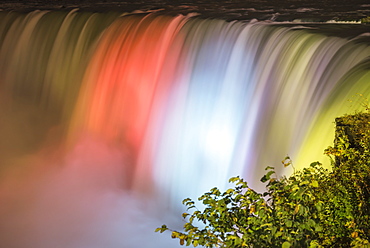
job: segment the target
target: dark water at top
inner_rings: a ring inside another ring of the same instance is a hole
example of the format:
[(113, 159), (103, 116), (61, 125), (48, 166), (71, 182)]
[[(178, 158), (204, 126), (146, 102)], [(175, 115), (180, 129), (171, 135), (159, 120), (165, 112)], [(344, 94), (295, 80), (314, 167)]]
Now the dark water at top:
[(83, 10), (103, 12), (110, 11), (120, 11), (129, 12), (137, 10), (148, 11), (159, 11), (165, 13), (185, 14), (190, 13), (198, 13), (205, 17), (215, 17), (230, 20), (250, 20), (254, 19), (263, 20), (269, 20), (281, 22), (286, 21), (298, 21), (298, 20), (314, 22), (339, 21), (351, 21), (358, 20), (370, 15), (370, 2), (367, 0), (350, 0), (346, 1), (324, 0), (319, 1), (301, 0), (227, 0), (221, 1), (215, 0), (211, 1), (201, 0), (184, 1), (170, 0), (131, 1), (87, 0), (74, 0), (70, 1), (66, 0), (62, 1), (44, 0), (32, 1), (6, 0), (0, 2), (0, 9), (5, 10), (9, 10), (28, 11), (38, 9), (46, 10), (44, 9), (54, 10), (79, 8)]

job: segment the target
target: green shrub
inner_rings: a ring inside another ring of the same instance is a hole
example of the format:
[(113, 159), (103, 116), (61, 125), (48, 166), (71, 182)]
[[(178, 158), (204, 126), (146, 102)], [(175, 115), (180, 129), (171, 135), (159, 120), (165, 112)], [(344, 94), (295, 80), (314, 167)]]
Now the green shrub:
[[(355, 140), (352, 133), (343, 128), (337, 128), (336, 145), (325, 150), (326, 154), (332, 158), (332, 170), (324, 169), (319, 162), (314, 162), (308, 167), (294, 173), (288, 177), (275, 178), (274, 167), (266, 167), (266, 174), (260, 180), (267, 185), (265, 192), (259, 193), (250, 188), (247, 183), (241, 177), (234, 177), (228, 180), (236, 185), (222, 193), (217, 187), (212, 189), (197, 199), (203, 204), (204, 210), (200, 211), (192, 200), (188, 198), (183, 201), (188, 211), (182, 215), (186, 222), (182, 232), (169, 229), (166, 225), (156, 229), (157, 232), (172, 231), (172, 238), (180, 239), (180, 244), (209, 247), (284, 247), (370, 247), (370, 149), (370, 134), (369, 125), (363, 125), (356, 130)], [(292, 166), (290, 158), (286, 157), (282, 162), (284, 166)], [(359, 115), (346, 117), (351, 121)]]

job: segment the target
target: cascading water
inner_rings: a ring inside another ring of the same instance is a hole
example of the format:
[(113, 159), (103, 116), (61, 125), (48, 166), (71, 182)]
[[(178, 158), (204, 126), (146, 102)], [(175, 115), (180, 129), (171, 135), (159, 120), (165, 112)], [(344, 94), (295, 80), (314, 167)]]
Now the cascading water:
[(279, 166), (281, 161), (288, 153), (298, 168), (317, 160), (323, 161), (322, 151), (333, 142), (334, 117), (359, 109), (360, 103), (352, 104), (347, 101), (358, 93), (369, 96), (370, 64), (370, 47), (361, 36), (349, 39), (326, 35), (313, 28), (254, 22), (228, 22), (221, 20), (204, 20), (187, 16), (165, 16), (154, 14), (83, 13), (76, 11), (56, 12), (37, 11), (26, 14), (11, 12), (0, 13), (0, 163), (0, 247), (128, 247), (177, 247), (175, 242), (152, 232), (164, 222), (182, 226), (171, 214), (181, 212), (181, 199), (188, 197), (195, 198), (214, 186), (225, 188), (228, 177), (241, 175), (258, 188), (259, 179), (268, 165)]

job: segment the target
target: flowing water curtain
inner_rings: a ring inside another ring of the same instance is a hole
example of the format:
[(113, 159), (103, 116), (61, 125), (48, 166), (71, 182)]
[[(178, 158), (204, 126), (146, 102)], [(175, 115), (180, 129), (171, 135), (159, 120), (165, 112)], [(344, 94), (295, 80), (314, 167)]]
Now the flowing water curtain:
[[(313, 30), (302, 28), (271, 27), (265, 38), (266, 42), (261, 48), (261, 53), (258, 58), (256, 77), (258, 84), (258, 89), (255, 94), (254, 102), (256, 102), (259, 116), (257, 122), (261, 124), (255, 130), (256, 135), (255, 139), (257, 152), (255, 164), (272, 165), (278, 164), (285, 154), (289, 154), (299, 167), (304, 167), (313, 160), (322, 159), (322, 150), (332, 142), (329, 136), (324, 139), (317, 138), (315, 149), (309, 149), (305, 151), (305, 159), (301, 159), (299, 153), (305, 137), (314, 135), (309, 130), (311, 126), (316, 125), (313, 121), (324, 102), (343, 75), (367, 55), (366, 51), (360, 56), (353, 58), (343, 52), (347, 47), (356, 48), (355, 44), (350, 44), (344, 39), (319, 34)], [(262, 176), (261, 170), (257, 170), (254, 174)], [(348, 56), (349, 61), (342, 57)], [(267, 29), (261, 25), (260, 29)], [(361, 47), (356, 51), (362, 51)], [(331, 126), (329, 121), (327, 127)]]
[[(39, 118), (30, 130), (44, 135), (50, 127), (70, 120), (71, 111), (75, 108), (70, 127), (69, 140), (77, 140), (80, 133), (87, 132), (112, 145), (120, 146), (132, 156), (130, 165), (125, 165), (127, 177), (132, 179), (125, 187), (140, 191), (157, 186), (173, 198), (194, 197), (216, 185), (223, 185), (228, 177), (240, 174), (250, 181), (258, 181), (265, 165), (275, 165), (288, 153), (302, 167), (322, 154), (322, 150), (332, 142), (330, 117), (350, 111), (345, 105), (348, 94), (367, 93), (367, 84), (369, 47), (366, 42), (327, 36), (310, 29), (260, 23), (228, 22), (220, 20), (205, 20), (180, 16), (161, 16), (154, 14), (131, 14), (118, 18), (119, 14), (106, 14), (71, 12), (37, 12), (27, 14), (1, 13), (0, 36), (1, 48), (0, 52), (2, 101), (22, 108), (32, 108)], [(18, 117), (7, 118), (4, 122), (20, 123)], [(19, 129), (7, 124), (14, 134)], [(7, 137), (6, 131), (3, 127), (2, 136)], [(8, 108), (9, 117), (15, 114)], [(14, 140), (14, 135), (7, 140)]]
[[(325, 132), (315, 139), (316, 145), (307, 149), (303, 149), (307, 138), (321, 133), (320, 129), (311, 129), (317, 125), (317, 116), (322, 109), (325, 103), (334, 90), (338, 90), (338, 84), (351, 68), (364, 63), (369, 54), (369, 47), (366, 43), (362, 43), (336, 37), (327, 36), (313, 29), (302, 27), (295, 27), (291, 28), (277, 25), (256, 24), (249, 28), (253, 31), (250, 40), (254, 41), (245, 45), (257, 51), (254, 63), (252, 78), (244, 83), (249, 84), (253, 82), (256, 86), (248, 103), (250, 107), (244, 124), (245, 128), (251, 125), (246, 121), (253, 119), (255, 124), (250, 131), (255, 135), (250, 139), (251, 143), (245, 152), (249, 157), (245, 158), (244, 175), (251, 182), (256, 183), (263, 174), (263, 168), (268, 165), (278, 166), (286, 154), (290, 155), (299, 167), (303, 167), (318, 159), (323, 159), (322, 153), (325, 148), (332, 143), (331, 129), (333, 129), (332, 122), (326, 119)], [(342, 108), (335, 114), (340, 115), (350, 110), (349, 108)], [(338, 101), (331, 104), (338, 105)], [(358, 84), (367, 87), (364, 83)], [(279, 171), (284, 174), (289, 172)], [(331, 115), (332, 120), (336, 117)], [(260, 42), (256, 42), (259, 38)]]
[(245, 166), (244, 155), (248, 150), (246, 136), (242, 133), (243, 123), (248, 107), (246, 100), (256, 86), (248, 82), (253, 66), (254, 51), (248, 48), (245, 44), (248, 39), (248, 29), (244, 23), (234, 22), (229, 23), (224, 21), (195, 19), (187, 22), (181, 31), (186, 34), (180, 58), (180, 63), (177, 68), (177, 76), (171, 94), (163, 130), (168, 130), (162, 134), (159, 144), (160, 149), (157, 154), (155, 176), (157, 183), (163, 189), (169, 190), (174, 202), (186, 195), (196, 197), (202, 192), (216, 185), (225, 185), (228, 176), (235, 173), (240, 174)]
[[(96, 14), (74, 10), (69, 12), (65, 11), (52, 12), (46, 11), (36, 11), (28, 13), (10, 12), (0, 12), (0, 72), (1, 76), (0, 83), (0, 96), (2, 117), (11, 129), (9, 133), (3, 124), (1, 130), (1, 137), (11, 137), (2, 139), (2, 141), (9, 142), (8, 147), (12, 146), (12, 138), (18, 139), (13, 134), (19, 136), (19, 140), (26, 142), (28, 134), (36, 133), (36, 141), (28, 145), (33, 146), (43, 142), (43, 138), (50, 128), (68, 122), (79, 91), (82, 77), (92, 49), (101, 32), (121, 14), (116, 13)], [(18, 128), (19, 124), (24, 126)], [(61, 132), (61, 136), (65, 133)]]
[[(332, 122), (325, 117), (325, 124), (320, 125), (321, 120), (317, 118), (334, 91), (347, 92), (343, 84), (357, 84), (353, 89), (368, 92), (365, 77), (357, 81), (358, 76), (351, 79), (353, 67), (361, 66), (361, 73), (366, 74), (366, 59), (369, 55), (369, 45), (335, 37), (327, 36), (307, 28), (293, 28), (262, 24), (243, 25), (213, 20), (196, 20), (188, 22), (182, 31), (187, 32), (181, 61), (185, 61), (178, 78), (174, 83), (178, 85), (171, 102), (172, 109), (168, 113), (165, 125), (167, 132), (163, 134), (161, 147), (156, 165), (160, 167), (155, 172), (158, 183), (171, 190), (171, 196), (196, 196), (214, 185), (224, 185), (225, 179), (233, 174), (241, 174), (256, 186), (267, 165), (279, 166), (280, 162), (287, 154), (292, 156), (297, 167), (305, 167), (313, 161), (323, 159), (323, 150), (332, 143)], [(345, 105), (336, 109), (335, 114), (340, 115), (350, 111), (347, 99), (339, 99), (330, 103), (331, 106)], [(313, 138), (314, 146), (307, 146), (306, 141)], [(334, 120), (335, 116), (331, 113), (330, 118)]]
[[(333, 38), (327, 37), (326, 41), (332, 41), (326, 44), (330, 46), (323, 50), (322, 61), (327, 61), (327, 66), (324, 66), (320, 63), (317, 71), (322, 73), (316, 73), (316, 77), (320, 74), (319, 82), (314, 88), (307, 103), (310, 104), (309, 111), (313, 113), (308, 129), (304, 135), (304, 139), (298, 151), (296, 160), (300, 165), (304, 166), (314, 159), (324, 161), (329, 166), (329, 159), (321, 152), (333, 143), (334, 131), (334, 124), (333, 120), (337, 117), (346, 114), (352, 114), (357, 111), (363, 111), (364, 109), (361, 105), (363, 100), (370, 97), (369, 71), (369, 65), (370, 47), (367, 41), (360, 40), (361, 36), (352, 40), (346, 39)], [(362, 94), (365, 98), (357, 100), (358, 94)], [(335, 47), (335, 51), (331, 52), (331, 48)], [(310, 105), (317, 105), (313, 108)], [(352, 99), (356, 102), (351, 103)]]
[(126, 166), (126, 188), (138, 187), (147, 190), (151, 190), (152, 158), (152, 147), (143, 144), (145, 137), (150, 131), (157, 132), (159, 130), (150, 130), (150, 120), (158, 113), (157, 106), (168, 95), (167, 91), (172, 81), (172, 71), (163, 71), (164, 61), (169, 57), (172, 63), (177, 61), (176, 56), (177, 51), (170, 50), (173, 41), (187, 17), (181, 16), (176, 17), (158, 16), (154, 14), (144, 15), (127, 15), (117, 20), (104, 32), (85, 74), (72, 129), (72, 137), (81, 132), (93, 136), (102, 141), (117, 146), (121, 146), (123, 151), (130, 153), (131, 160)]
[(141, 188), (144, 180), (148, 186), (149, 178), (154, 178), (154, 185), (166, 190), (173, 198), (181, 198), (191, 194), (194, 198), (200, 193), (215, 185), (223, 185), (228, 177), (239, 174), (257, 183), (266, 165), (278, 165), (280, 160), (287, 154), (298, 160), (300, 156), (305, 157), (300, 167), (310, 163), (331, 141), (330, 136), (325, 139), (316, 138), (316, 149), (311, 149), (303, 156), (298, 154), (306, 136), (310, 137), (319, 131), (309, 132), (321, 107), (345, 73), (368, 56), (366, 48), (345, 39), (325, 36), (306, 28), (293, 28), (257, 23), (228, 22), (217, 20), (187, 19), (183, 17), (160, 17), (153, 15), (131, 15), (123, 18), (110, 27), (104, 35), (86, 74), (81, 95), (80, 110), (76, 112), (76, 118), (86, 118), (80, 121), (87, 130), (102, 136), (110, 142), (122, 143), (133, 155), (132, 165), (126, 171), (132, 179), (131, 184)]
[(113, 21), (118, 15), (83, 13), (74, 10), (69, 12), (58, 12), (36, 11), (29, 13), (2, 12), (0, 28), (1, 33), (0, 42), (1, 105), (2, 112), (5, 113), (6, 119), (2, 124), (2, 132), (3, 142), (11, 142), (3, 145), (9, 151), (25, 153), (37, 150), (47, 135), (50, 128), (57, 126), (59, 131), (53, 134), (62, 138), (65, 128), (64, 124), (68, 122), (73, 111), (85, 68), (90, 56), (90, 51), (103, 29)]
[[(309, 131), (301, 147), (298, 156), (298, 161), (308, 161), (306, 150), (314, 151), (317, 150), (318, 142), (320, 140), (324, 140), (327, 142), (322, 142), (320, 148), (323, 149), (332, 144), (334, 140), (334, 123), (332, 120), (339, 116), (346, 114), (352, 114), (361, 111), (368, 111), (367, 106), (370, 95), (370, 53), (369, 46), (352, 43), (352, 45), (355, 50), (349, 50), (348, 53), (343, 53), (343, 56), (347, 58), (353, 55), (359, 57), (359, 62), (347, 72), (346, 72), (323, 102), (311, 123)], [(317, 152), (316, 157), (322, 155)], [(345, 60), (342, 57), (341, 61)]]

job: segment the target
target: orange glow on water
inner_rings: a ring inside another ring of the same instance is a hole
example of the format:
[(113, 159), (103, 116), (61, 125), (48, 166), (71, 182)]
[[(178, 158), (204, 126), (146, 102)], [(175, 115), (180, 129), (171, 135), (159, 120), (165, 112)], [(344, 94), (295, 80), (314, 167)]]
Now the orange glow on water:
[[(168, 59), (175, 61), (180, 50), (174, 50), (172, 45), (175, 39), (180, 39), (178, 33), (184, 22), (184, 17), (171, 18), (167, 17), (157, 17), (151, 15), (143, 17), (135, 16), (127, 17), (123, 20), (116, 21), (104, 34), (97, 46), (96, 51), (86, 72), (80, 97), (75, 116), (85, 118), (74, 124), (83, 128), (83, 132), (93, 133), (110, 144), (120, 144), (131, 152), (134, 167), (138, 166), (138, 153), (149, 152), (142, 149), (144, 137), (147, 133), (148, 123), (152, 115), (156, 114), (155, 105), (164, 101), (173, 80), (174, 69), (163, 73), (164, 62)], [(144, 169), (145, 173), (135, 173), (136, 168), (130, 168), (128, 173), (132, 175), (139, 175), (144, 180), (150, 180), (151, 166), (147, 164)], [(150, 154), (141, 156), (146, 159)], [(142, 163), (150, 163), (150, 159)]]

